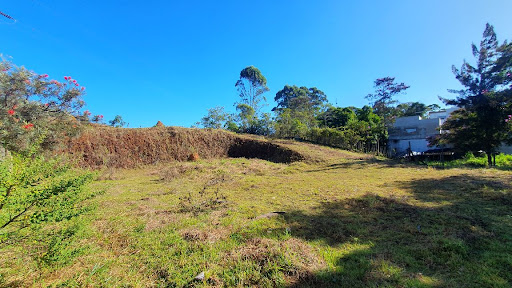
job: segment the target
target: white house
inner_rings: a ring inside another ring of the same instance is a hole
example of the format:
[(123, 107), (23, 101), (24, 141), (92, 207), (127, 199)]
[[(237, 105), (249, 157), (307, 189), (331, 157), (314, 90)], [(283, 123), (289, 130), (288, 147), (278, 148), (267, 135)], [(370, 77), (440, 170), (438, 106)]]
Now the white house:
[(388, 151), (392, 151), (396, 155), (406, 154), (410, 150), (413, 154), (424, 152), (431, 149), (440, 148), (438, 147), (429, 147), (427, 139), (432, 136), (438, 135), (444, 132), (439, 128), (446, 120), (452, 112), (458, 108), (451, 108), (436, 112), (430, 112), (427, 119), (420, 116), (410, 116), (397, 118), (392, 128), (388, 129), (389, 138), (388, 143)]
[[(389, 138), (388, 143), (388, 151), (395, 155), (404, 155), (410, 150), (414, 154), (422, 153), (428, 150), (442, 148), (440, 147), (429, 147), (428, 144), (427, 138), (443, 133), (440, 127), (450, 115), (454, 111), (459, 108), (454, 107), (436, 112), (429, 112), (428, 118), (423, 118), (419, 116), (413, 116), (397, 118), (392, 128), (388, 129)], [(502, 145), (499, 150), (501, 152), (507, 154), (512, 154), (512, 146)]]

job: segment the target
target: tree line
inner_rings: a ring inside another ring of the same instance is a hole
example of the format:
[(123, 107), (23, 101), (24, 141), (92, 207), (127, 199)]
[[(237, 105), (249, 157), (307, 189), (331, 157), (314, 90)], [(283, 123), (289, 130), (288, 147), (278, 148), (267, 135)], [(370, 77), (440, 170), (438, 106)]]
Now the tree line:
[(239, 96), (239, 101), (235, 103), (236, 113), (228, 114), (223, 107), (211, 108), (197, 125), (204, 128), (223, 129), (239, 133), (245, 133), (282, 138), (293, 138), (341, 148), (366, 152), (373, 151), (379, 152), (387, 144), (387, 129), (396, 117), (412, 116), (416, 115), (425, 117), (428, 112), (440, 110), (440, 106), (435, 104), (429, 105), (417, 102), (398, 103), (395, 97), (410, 87), (403, 83), (396, 83), (394, 77), (387, 77), (376, 79), (374, 83), (375, 92), (366, 96), (370, 103), (362, 108), (354, 107), (336, 107), (327, 102), (327, 95), (321, 90), (316, 87), (309, 87), (293, 85), (286, 85), (275, 94), (274, 100), (276, 104), (272, 109), (272, 113), (261, 112), (262, 107), (266, 105), (265, 93), (269, 91), (267, 80), (258, 68), (250, 66), (243, 69), (235, 85)]
[[(346, 149), (362, 151), (378, 151), (386, 145), (388, 137), (387, 131), (397, 117), (416, 116), (426, 117), (430, 111), (438, 111), (442, 108), (436, 104), (427, 105), (420, 102), (399, 103), (396, 97), (411, 87), (403, 83), (395, 82), (395, 77), (385, 77), (374, 80), (374, 92), (365, 97), (370, 103), (362, 108), (354, 107), (336, 107), (328, 103), (326, 94), (316, 87), (286, 85), (275, 94), (274, 100), (276, 104), (271, 113), (262, 113), (261, 109), (266, 103), (265, 93), (269, 91), (267, 80), (258, 68), (250, 66), (241, 70), (239, 79), (235, 84), (240, 98), (236, 105), (236, 113), (226, 113), (223, 107), (212, 108), (197, 124), (205, 128), (225, 129), (240, 133), (248, 133), (283, 138), (296, 138)], [(487, 24), (479, 46), (472, 44), (472, 50), (476, 65), (464, 61), (460, 69), (453, 66), (452, 71), (464, 89), (447, 91), (457, 94), (455, 99), (439, 98), (443, 103), (458, 108), (439, 129), (444, 132), (428, 140), (431, 146), (451, 147), (462, 156), (467, 152), (483, 151), (487, 154), (489, 166), (493, 164), (493, 159), (503, 144), (512, 144), (512, 106), (511, 102), (512, 45), (506, 41), (500, 44), (492, 25)]]

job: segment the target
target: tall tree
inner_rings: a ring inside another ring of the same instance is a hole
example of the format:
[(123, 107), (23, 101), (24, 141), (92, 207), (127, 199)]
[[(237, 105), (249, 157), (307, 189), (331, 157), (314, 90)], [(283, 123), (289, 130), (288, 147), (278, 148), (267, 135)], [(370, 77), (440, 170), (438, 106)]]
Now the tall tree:
[(512, 114), (512, 94), (511, 83), (512, 61), (511, 57), (512, 46), (506, 42), (500, 45), (498, 41), (492, 25), (487, 24), (483, 34), (483, 38), (478, 47), (472, 43), (473, 55), (476, 59), (476, 67), (464, 61), (461, 69), (451, 67), (456, 78), (464, 87), (462, 90), (448, 90), (459, 95), (454, 99), (441, 99), (447, 104), (459, 107), (443, 125), (441, 129), (449, 131), (431, 142), (434, 144), (447, 143), (453, 144), (457, 150), (463, 152), (484, 150), (488, 157), (488, 164), (493, 166), (492, 157), (504, 142), (512, 142), (512, 136), (510, 124), (510, 114)]
[(246, 104), (253, 108), (256, 113), (258, 113), (262, 105), (261, 102), (267, 99), (262, 95), (270, 90), (267, 86), (267, 81), (259, 69), (253, 66), (248, 66), (241, 71), (239, 80), (236, 82), (235, 87), (237, 88), (239, 95), (241, 99), (241, 104)]
[(389, 126), (393, 123), (393, 116), (396, 116), (394, 112), (396, 111), (394, 105), (398, 102), (394, 97), (399, 94), (404, 93), (406, 89), (411, 87), (403, 83), (395, 83), (395, 77), (385, 77), (383, 78), (379, 78), (374, 81), (374, 86), (375, 92), (372, 94), (368, 94), (365, 98), (369, 100), (371, 103), (375, 114), (379, 115), (383, 120), (386, 125)]

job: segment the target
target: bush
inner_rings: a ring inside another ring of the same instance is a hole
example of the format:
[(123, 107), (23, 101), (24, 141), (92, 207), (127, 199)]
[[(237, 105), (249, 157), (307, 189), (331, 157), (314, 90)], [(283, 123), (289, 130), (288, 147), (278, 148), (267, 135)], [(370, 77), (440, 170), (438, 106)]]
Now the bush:
[(87, 209), (80, 203), (93, 195), (84, 191), (84, 185), (93, 179), (93, 173), (74, 170), (63, 164), (62, 160), (57, 158), (48, 160), (41, 156), (24, 156), (14, 153), (0, 162), (0, 240), (11, 233), (36, 224), (47, 222), (57, 222), (69, 219), (80, 214)]
[(81, 120), (87, 121), (90, 114), (87, 110), (83, 115), (79, 115), (79, 110), (83, 107), (84, 103), (81, 98), (85, 92), (85, 88), (80, 86), (77, 81), (68, 76), (64, 76), (64, 81), (50, 80), (48, 74), (37, 74), (22, 67), (18, 67), (7, 61), (1, 61), (0, 66), (0, 90), (3, 94), (0, 100), (0, 145), (11, 151), (26, 153), (31, 149), (35, 148), (34, 143), (38, 143), (39, 148), (47, 149), (60, 142), (65, 137), (77, 135)]
[[(463, 158), (456, 160), (448, 161), (444, 163), (437, 161), (431, 161), (427, 164), (431, 166), (456, 167), (462, 167), (466, 166), (479, 168), (488, 167), (487, 155), (484, 153), (476, 157), (472, 152), (467, 152)], [(512, 169), (512, 155), (502, 154), (498, 154), (496, 157), (496, 167), (503, 169)]]
[(348, 150), (356, 150), (358, 146), (364, 139), (357, 132), (350, 129), (342, 129), (344, 130), (333, 128), (312, 128), (306, 133), (305, 138), (307, 140), (315, 143)]
[(512, 167), (512, 155), (500, 154), (496, 156), (496, 166), (501, 167)]

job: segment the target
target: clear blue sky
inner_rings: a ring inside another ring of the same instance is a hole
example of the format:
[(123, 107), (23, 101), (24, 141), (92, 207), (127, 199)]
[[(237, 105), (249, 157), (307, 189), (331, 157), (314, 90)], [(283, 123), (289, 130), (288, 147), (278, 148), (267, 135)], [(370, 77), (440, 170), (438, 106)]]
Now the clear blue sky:
[(0, 21), (1, 44), (0, 53), (10, 56), (15, 64), (59, 80), (68, 74), (87, 87), (86, 106), (93, 114), (104, 114), (107, 121), (119, 114), (133, 127), (149, 127), (159, 120), (168, 125), (189, 127), (206, 114), (208, 108), (223, 106), (229, 111), (234, 111), (233, 103), (239, 100), (234, 85), (244, 67), (253, 65), (259, 68), (268, 81), (268, 110), (274, 106), (273, 96), (286, 84), (319, 88), (326, 93), (330, 102), (339, 106), (362, 106), (368, 103), (363, 97), (373, 91), (373, 80), (390, 75), (412, 87), (397, 99), (402, 102), (415, 101), (440, 104), (437, 96), (452, 97), (446, 89), (461, 88), (451, 72), (451, 64), (460, 67), (464, 58), (473, 61), (470, 44), (479, 42), (486, 23), (494, 25), (499, 40), (512, 39), (512, 1), (506, 0), (357, 1), (303, 1), (299, 0), (267, 1), (104, 1), (69, 1), (17, 0), (1, 2), (0, 10), (18, 20), (14, 23), (3, 17)]

